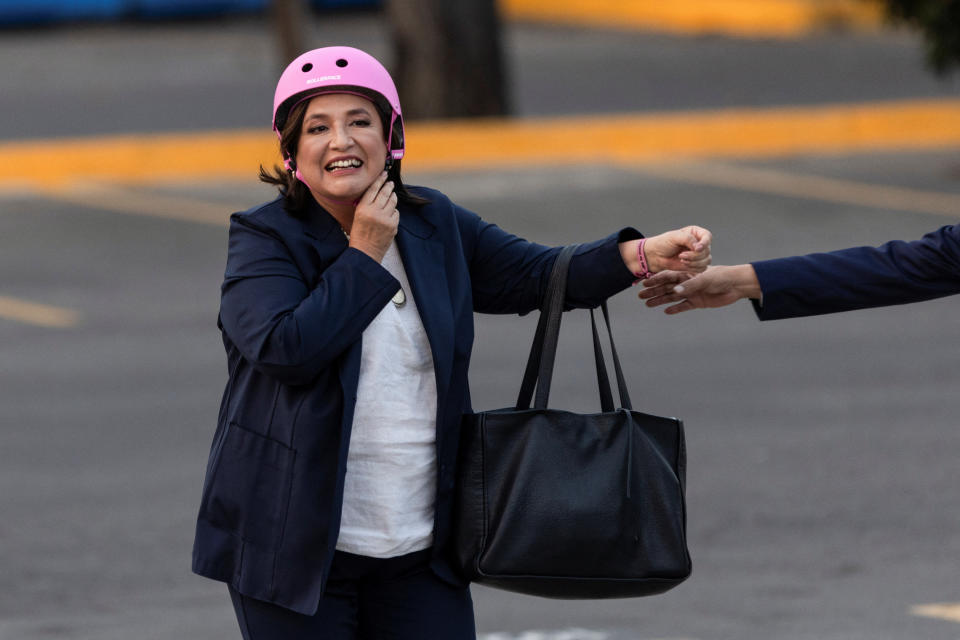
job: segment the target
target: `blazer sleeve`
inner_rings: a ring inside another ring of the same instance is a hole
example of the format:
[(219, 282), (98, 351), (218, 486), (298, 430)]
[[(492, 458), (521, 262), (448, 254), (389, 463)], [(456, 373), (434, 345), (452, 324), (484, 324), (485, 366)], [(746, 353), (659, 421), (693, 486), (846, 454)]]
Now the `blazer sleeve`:
[(239, 214), (231, 218), (227, 266), (221, 294), (220, 321), (223, 330), (244, 357), (257, 369), (290, 384), (306, 384), (361, 336), (363, 330), (381, 310), (400, 286), (398, 281), (384, 268), (364, 253), (348, 247), (323, 272), (316, 286), (311, 289), (295, 263), (281, 236), (271, 229), (261, 226), (247, 216)]
[(960, 293), (960, 226), (949, 225), (932, 232), (917, 241), (891, 241), (879, 247), (857, 247), (830, 252), (763, 261), (753, 263), (763, 294), (762, 304), (754, 300), (755, 311), (761, 320), (766, 320), (824, 314), (850, 310), (909, 303)]
[[(465, 252), (469, 263), (474, 310), (485, 313), (515, 313), (524, 314), (540, 307), (554, 262), (560, 250), (525, 240), (503, 230), (496, 225), (484, 221), (473, 213), (454, 204)], [(642, 237), (635, 229), (627, 228), (599, 240), (582, 244), (572, 257), (569, 269), (566, 303), (568, 308), (595, 308), (609, 297), (630, 286), (636, 279), (624, 263), (619, 251), (619, 242)]]

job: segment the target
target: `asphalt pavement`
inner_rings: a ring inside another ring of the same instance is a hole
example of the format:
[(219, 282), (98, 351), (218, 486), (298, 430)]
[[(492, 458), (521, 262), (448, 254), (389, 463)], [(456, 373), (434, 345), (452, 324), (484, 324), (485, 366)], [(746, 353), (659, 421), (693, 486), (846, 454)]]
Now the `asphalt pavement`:
[[(683, 417), (687, 426), (689, 523), (694, 575), (684, 586), (655, 598), (596, 602), (554, 601), (474, 588), (479, 633), (486, 640), (955, 640), (960, 637), (960, 467), (958, 298), (808, 319), (758, 323), (748, 304), (672, 317), (642, 307), (630, 290), (611, 300), (614, 330), (635, 404), (649, 412)], [(142, 640), (239, 638), (225, 586), (189, 573), (193, 521), (227, 367), (215, 324), (229, 210), (271, 197), (251, 174), (250, 180), (129, 185), (100, 201), (31, 193), (0, 193), (0, 638), (4, 640)], [(592, 161), (582, 165), (410, 173), (407, 182), (438, 187), (460, 203), (517, 234), (553, 245), (595, 238), (629, 224), (649, 234), (695, 222), (713, 230), (715, 262), (731, 263), (921, 235), (956, 220), (948, 205), (960, 201), (960, 147), (926, 147), (702, 160), (687, 173)], [(919, 42), (910, 33), (822, 33), (797, 40), (673, 36), (525, 25), (511, 27), (507, 38), (516, 110), (523, 116), (665, 111), (960, 97), (957, 80), (937, 81), (924, 69)], [(5, 61), (0, 138), (9, 140), (266, 126), (277, 61), (258, 20), (230, 22), (57, 28), (0, 34), (0, 56)], [(471, 380), (475, 407), (504, 406), (514, 397), (536, 318), (478, 316)], [(553, 393), (557, 405), (577, 410), (596, 408), (585, 314), (567, 315)], [(351, 43), (383, 56), (384, 26), (371, 14), (316, 20), (317, 43)], [(814, 176), (831, 180), (835, 189), (790, 190), (761, 181), (762, 174), (798, 184)], [(224, 208), (224, 218), (156, 215), (163, 204), (186, 212)], [(4, 301), (28, 301), (39, 306), (3, 316)], [(907, 198), (883, 202), (890, 189)]]
[[(958, 97), (960, 78), (938, 79), (924, 69), (922, 44), (912, 32), (819, 32), (800, 39), (767, 38), (739, 39), (710, 35), (692, 37), (530, 25), (508, 27), (504, 39), (508, 63), (509, 91), (515, 115), (525, 116), (837, 103), (924, 97)], [(269, 120), (275, 81), (283, 64), (262, 18), (185, 23), (132, 23), (119, 26), (88, 25), (4, 32), (0, 38), (0, 55), (8, 84), (0, 94), (0, 139), (26, 139), (111, 133), (178, 131), (259, 127)], [(346, 44), (363, 48), (391, 65), (387, 26), (374, 14), (348, 14), (316, 19), (310, 28), (315, 46)]]

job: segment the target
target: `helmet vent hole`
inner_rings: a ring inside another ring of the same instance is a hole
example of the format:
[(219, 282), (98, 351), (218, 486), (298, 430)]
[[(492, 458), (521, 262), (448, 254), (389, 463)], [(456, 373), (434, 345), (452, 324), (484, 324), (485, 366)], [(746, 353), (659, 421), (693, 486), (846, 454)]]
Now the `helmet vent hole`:
[(347, 66), (349, 62), (345, 59), (338, 59), (335, 64), (339, 67), (343, 68)]
[(307, 63), (303, 65), (302, 70), (303, 73), (310, 72), (313, 68), (313, 64), (311, 63)]

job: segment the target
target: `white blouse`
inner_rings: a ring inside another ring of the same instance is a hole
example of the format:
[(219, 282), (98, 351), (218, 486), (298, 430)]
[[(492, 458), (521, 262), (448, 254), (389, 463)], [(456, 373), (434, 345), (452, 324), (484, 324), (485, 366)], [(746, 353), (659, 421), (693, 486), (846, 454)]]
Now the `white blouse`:
[(428, 548), (432, 544), (436, 487), (436, 426), (437, 392), (432, 353), (394, 240), (381, 263), (401, 284), (406, 299), (400, 306), (390, 301), (363, 332), (361, 364), (356, 405), (349, 448), (340, 531), (336, 547), (340, 551), (377, 558), (393, 557)]

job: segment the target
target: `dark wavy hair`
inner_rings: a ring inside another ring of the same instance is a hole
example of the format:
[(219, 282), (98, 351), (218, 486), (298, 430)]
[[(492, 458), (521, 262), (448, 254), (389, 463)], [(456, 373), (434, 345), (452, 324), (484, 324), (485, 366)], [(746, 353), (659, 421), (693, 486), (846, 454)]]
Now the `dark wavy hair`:
[[(271, 170), (265, 169), (261, 164), (259, 174), (260, 181), (276, 186), (284, 200), (284, 207), (291, 215), (299, 216), (304, 214), (308, 204), (313, 197), (308, 187), (295, 176), (293, 171), (276, 164)], [(301, 135), (303, 120), (309, 100), (304, 100), (291, 109), (281, 131), (280, 148), (282, 156), (291, 158), (296, 168), (296, 153)], [(388, 172), (388, 179), (393, 182), (399, 204), (419, 206), (428, 203), (427, 199), (410, 193), (401, 180), (401, 160), (394, 160)], [(390, 118), (377, 106), (384, 133), (389, 136), (389, 126)]]

